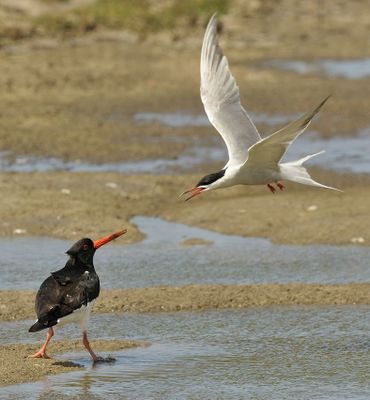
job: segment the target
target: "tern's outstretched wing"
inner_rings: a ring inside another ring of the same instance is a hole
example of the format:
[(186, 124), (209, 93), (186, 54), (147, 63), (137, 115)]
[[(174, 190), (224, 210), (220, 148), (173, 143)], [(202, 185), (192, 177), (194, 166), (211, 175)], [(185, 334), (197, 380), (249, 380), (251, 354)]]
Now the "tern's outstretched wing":
[(234, 78), (229, 71), (228, 62), (221, 49), (218, 43), (217, 36), (217, 22), (216, 15), (213, 15), (207, 27), (203, 42), (201, 56), (201, 98), (205, 108), (206, 113), (210, 121), (221, 135), (226, 144), (229, 156), (229, 160), (226, 166), (235, 165), (239, 165), (244, 163), (248, 153), (248, 149), (261, 138), (255, 126), (240, 103), (239, 89)]
[(248, 158), (245, 165), (256, 167), (260, 166), (267, 167), (276, 168), (279, 162), (285, 153), (290, 144), (307, 128), (311, 121), (328, 99), (331, 96), (328, 96), (313, 110), (305, 114), (295, 121), (292, 122), (283, 128), (254, 144), (248, 151)]

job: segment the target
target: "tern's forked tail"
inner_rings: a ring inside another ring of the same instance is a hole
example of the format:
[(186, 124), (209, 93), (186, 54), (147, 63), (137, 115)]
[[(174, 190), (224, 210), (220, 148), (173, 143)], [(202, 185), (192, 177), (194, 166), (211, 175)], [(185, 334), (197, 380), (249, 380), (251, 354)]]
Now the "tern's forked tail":
[(302, 164), (311, 158), (324, 153), (323, 151), (307, 156), (295, 161), (284, 163), (279, 164), (280, 168), (281, 175), (283, 180), (286, 180), (306, 185), (320, 187), (333, 190), (341, 191), (341, 190), (328, 186), (319, 183), (313, 180), (306, 169)]

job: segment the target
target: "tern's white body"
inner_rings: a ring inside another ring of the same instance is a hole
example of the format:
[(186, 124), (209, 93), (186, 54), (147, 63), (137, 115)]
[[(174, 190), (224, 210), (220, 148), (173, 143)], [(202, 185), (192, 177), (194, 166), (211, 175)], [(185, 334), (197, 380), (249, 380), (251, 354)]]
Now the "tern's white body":
[(232, 166), (227, 168), (225, 172), (224, 179), (219, 179), (221, 186), (219, 187), (224, 187), (238, 185), (261, 185), (283, 180), (282, 174), (279, 168), (275, 169), (271, 168), (256, 168), (252, 166), (247, 165), (243, 168), (240, 166)]
[(320, 109), (327, 99), (323, 101), (312, 111), (305, 114), (297, 120), (267, 137), (261, 138), (260, 134), (240, 102), (240, 96), (238, 87), (229, 69), (228, 62), (218, 43), (217, 34), (217, 21), (214, 14), (207, 27), (202, 46), (200, 71), (201, 75), (201, 98), (207, 115), (210, 121), (223, 138), (228, 151), (229, 159), (222, 171), (204, 177), (195, 188), (183, 193), (193, 193), (190, 198), (204, 190), (210, 190), (242, 184), (247, 185), (260, 185), (269, 184), (287, 180), (303, 184), (333, 189), (314, 181), (302, 165), (308, 159), (320, 153), (308, 156), (296, 161), (285, 163), (280, 162), (288, 147), (307, 127), (314, 116)]

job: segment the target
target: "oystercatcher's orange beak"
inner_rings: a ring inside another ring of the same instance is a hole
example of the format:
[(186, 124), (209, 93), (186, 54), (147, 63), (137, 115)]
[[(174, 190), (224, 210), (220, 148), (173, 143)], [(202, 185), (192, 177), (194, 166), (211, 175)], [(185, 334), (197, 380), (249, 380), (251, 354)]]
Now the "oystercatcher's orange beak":
[(127, 229), (123, 229), (123, 230), (117, 232), (106, 236), (100, 239), (94, 241), (94, 246), (95, 250), (99, 248), (109, 242), (113, 240), (126, 233), (127, 231)]
[(179, 197), (180, 197), (186, 194), (190, 194), (191, 195), (184, 200), (187, 201), (200, 194), (207, 188), (204, 187), (194, 187), (182, 193)]

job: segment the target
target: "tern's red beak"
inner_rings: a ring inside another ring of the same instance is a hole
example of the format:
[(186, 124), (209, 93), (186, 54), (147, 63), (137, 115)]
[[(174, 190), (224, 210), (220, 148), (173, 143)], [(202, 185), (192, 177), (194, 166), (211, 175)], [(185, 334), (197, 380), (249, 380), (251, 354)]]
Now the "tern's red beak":
[(187, 201), (198, 195), (202, 193), (205, 189), (204, 187), (195, 187), (183, 192), (180, 196), (180, 197), (186, 194), (190, 194), (191, 195), (184, 200)]
[(100, 239), (94, 241), (94, 245), (95, 249), (97, 249), (109, 242), (113, 240), (126, 233), (127, 231), (127, 229), (123, 229), (123, 230), (117, 232), (106, 236)]

